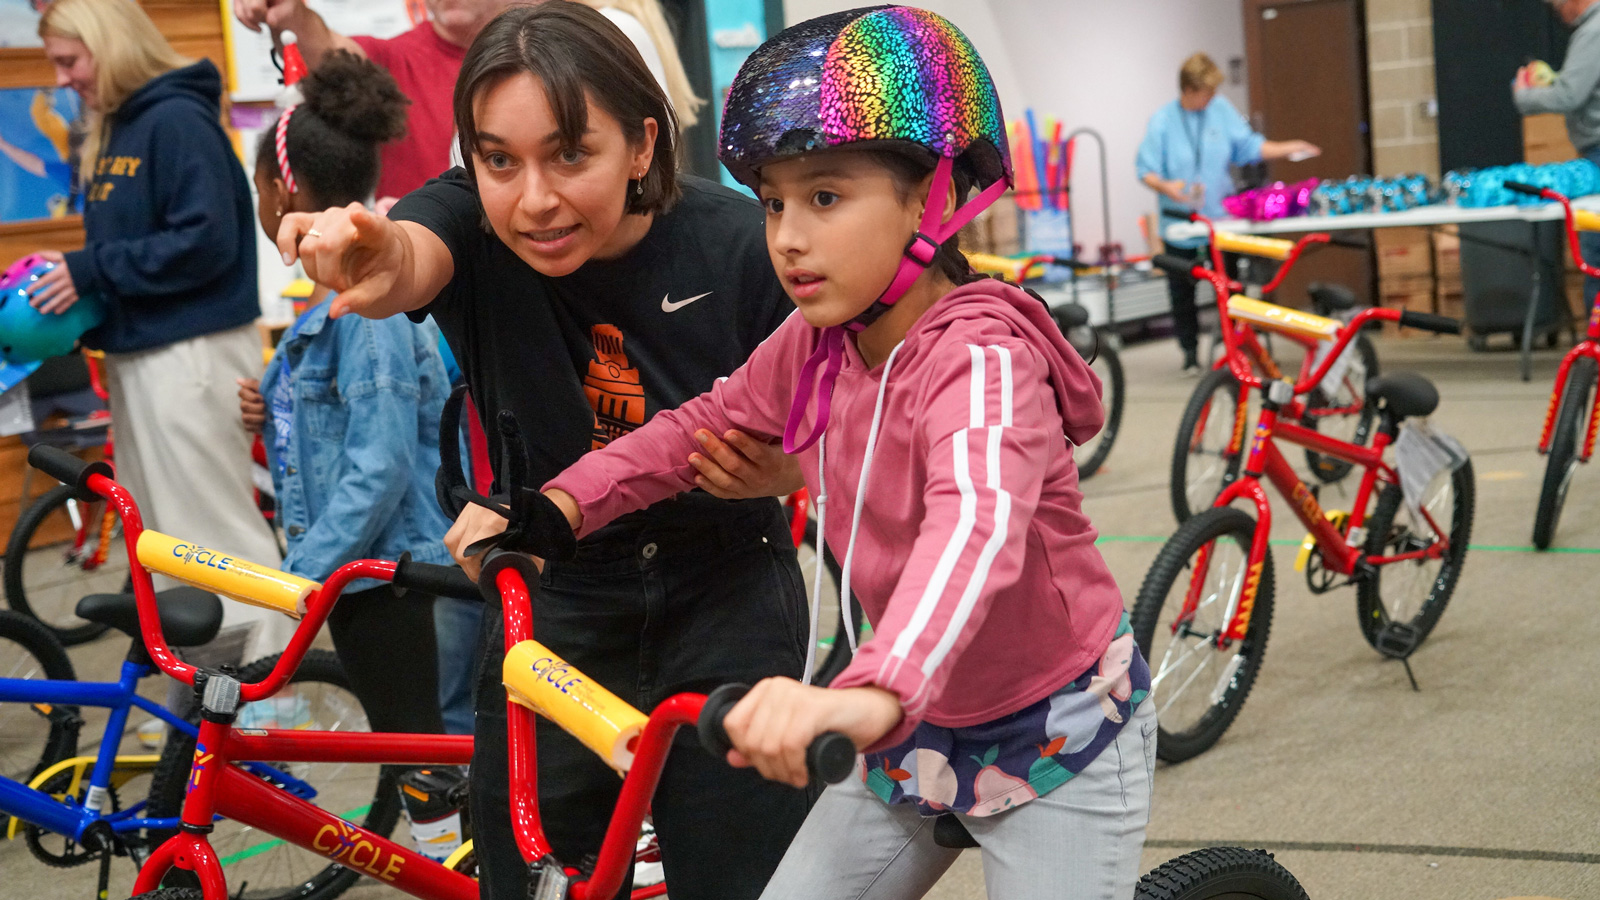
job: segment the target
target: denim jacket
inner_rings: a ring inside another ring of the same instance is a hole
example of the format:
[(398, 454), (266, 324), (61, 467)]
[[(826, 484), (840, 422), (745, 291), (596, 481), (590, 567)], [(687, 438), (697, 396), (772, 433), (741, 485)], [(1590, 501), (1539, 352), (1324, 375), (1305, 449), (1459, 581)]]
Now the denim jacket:
[[(303, 577), (322, 581), (343, 563), (362, 558), (395, 559), (408, 550), (417, 561), (451, 564), (441, 540), (450, 524), (435, 502), (434, 479), (440, 464), (438, 421), (450, 388), (437, 347), (437, 332), (431, 324), (417, 326), (401, 316), (375, 321), (352, 315), (329, 321), (327, 301), (317, 307), (281, 342), (261, 381), (260, 392), (269, 401), (288, 361), (293, 424), (282, 466), (270, 462), (278, 504), (278, 520), (287, 538), (288, 552), (282, 568)], [(263, 427), (266, 447), (274, 448), (275, 424), (270, 414)], [(373, 587), (378, 583), (369, 579), (351, 584), (351, 591)]]

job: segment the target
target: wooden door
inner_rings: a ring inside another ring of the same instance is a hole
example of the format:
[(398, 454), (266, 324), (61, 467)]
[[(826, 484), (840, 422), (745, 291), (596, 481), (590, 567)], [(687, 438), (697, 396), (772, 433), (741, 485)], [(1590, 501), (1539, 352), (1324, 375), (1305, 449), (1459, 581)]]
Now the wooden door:
[[(1269, 165), (1269, 180), (1292, 182), (1310, 178), (1337, 179), (1371, 171), (1365, 33), (1361, 4), (1356, 0), (1244, 0), (1243, 9), (1251, 103), (1247, 115), (1256, 129), (1272, 140), (1304, 139), (1322, 148), (1322, 156), (1300, 162), (1276, 161)], [(1297, 266), (1278, 293), (1277, 302), (1295, 306), (1305, 306), (1305, 286), (1316, 280), (1345, 284), (1367, 302), (1373, 302), (1373, 254), (1332, 248), (1309, 254)]]

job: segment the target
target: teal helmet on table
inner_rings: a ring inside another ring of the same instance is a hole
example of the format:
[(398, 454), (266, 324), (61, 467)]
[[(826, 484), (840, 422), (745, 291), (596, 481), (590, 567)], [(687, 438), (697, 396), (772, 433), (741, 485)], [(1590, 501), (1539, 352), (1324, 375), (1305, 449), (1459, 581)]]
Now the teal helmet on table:
[(62, 314), (43, 313), (31, 306), (29, 295), (39, 279), (57, 265), (36, 253), (14, 262), (0, 277), (0, 357), (8, 364), (35, 362), (72, 352), (82, 335), (103, 322), (105, 315), (104, 301), (96, 295), (80, 295), (78, 301)]

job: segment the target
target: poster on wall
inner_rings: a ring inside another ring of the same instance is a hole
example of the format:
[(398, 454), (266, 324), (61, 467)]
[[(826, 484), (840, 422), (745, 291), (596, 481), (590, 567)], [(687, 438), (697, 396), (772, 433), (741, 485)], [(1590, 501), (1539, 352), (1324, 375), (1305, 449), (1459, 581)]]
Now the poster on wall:
[(40, 17), (49, 0), (0, 0), (0, 48), (29, 47), (42, 47), (42, 41), (37, 32)]
[(70, 89), (44, 88), (0, 89), (0, 222), (61, 217), (75, 211), (69, 160), (69, 131), (79, 112), (78, 95)]
[[(221, 0), (229, 65), (230, 95), (235, 102), (267, 101), (275, 99), (281, 89), (279, 70), (272, 57), (273, 45), (270, 31), (264, 25), (260, 32), (251, 31), (233, 15), (232, 0)], [(347, 35), (363, 35), (384, 38), (395, 37), (426, 20), (426, 10), (421, 0), (315, 0), (308, 5), (319, 14), (333, 31)], [(0, 0), (0, 4), (31, 1), (27, 0)]]

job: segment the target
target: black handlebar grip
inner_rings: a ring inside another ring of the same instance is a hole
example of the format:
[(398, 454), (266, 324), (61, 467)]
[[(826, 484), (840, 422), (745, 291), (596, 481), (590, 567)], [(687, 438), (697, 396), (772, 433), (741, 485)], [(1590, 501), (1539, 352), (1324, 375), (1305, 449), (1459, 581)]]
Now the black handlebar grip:
[(408, 551), (398, 561), (392, 583), (398, 588), (405, 590), (414, 590), (431, 595), (471, 601), (482, 600), (478, 585), (460, 567), (437, 565), (412, 561)]
[(1156, 267), (1162, 269), (1170, 274), (1194, 280), (1193, 270), (1195, 263), (1192, 259), (1166, 254), (1158, 254), (1152, 258), (1152, 264)]
[(1544, 196), (1544, 189), (1539, 187), (1522, 182), (1517, 181), (1507, 180), (1502, 183), (1506, 189), (1516, 192), (1540, 197)]
[(114, 475), (110, 465), (104, 461), (88, 462), (62, 449), (44, 444), (37, 444), (29, 450), (28, 459), (30, 465), (73, 488), (74, 498), (87, 503), (100, 497), (88, 487), (88, 480), (93, 475), (98, 474), (110, 478)]
[[(835, 784), (849, 778), (855, 767), (856, 749), (849, 737), (837, 732), (826, 732), (813, 740), (807, 749), (806, 757), (808, 771), (813, 779), (826, 784)], [(724, 718), (749, 690), (747, 685), (732, 683), (717, 688), (708, 695), (697, 725), (698, 734), (702, 745), (712, 756), (722, 760), (733, 747), (724, 727)]]
[(1054, 265), (1067, 267), (1075, 271), (1087, 271), (1096, 268), (1094, 264), (1087, 263), (1071, 257), (1051, 256), (1049, 259), (1050, 263)]
[(1462, 326), (1458, 320), (1448, 317), (1425, 313), (1402, 310), (1399, 321), (1401, 326), (1416, 328), (1442, 334), (1459, 334)]
[(1371, 248), (1370, 242), (1363, 238), (1338, 235), (1331, 236), (1327, 242), (1331, 245), (1354, 249), (1359, 249), (1363, 250)]

